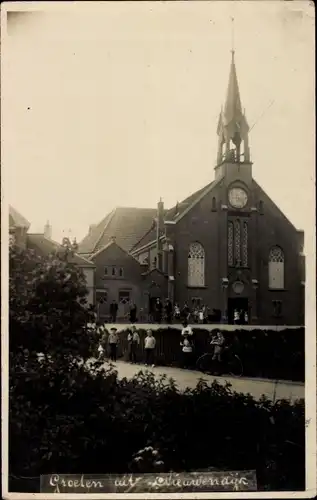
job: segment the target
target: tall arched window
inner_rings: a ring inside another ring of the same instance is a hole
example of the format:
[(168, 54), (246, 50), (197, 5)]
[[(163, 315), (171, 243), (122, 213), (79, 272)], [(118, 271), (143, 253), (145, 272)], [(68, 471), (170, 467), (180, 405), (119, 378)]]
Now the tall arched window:
[(234, 228), (235, 250), (235, 260), (237, 265), (240, 266), (241, 264), (241, 241), (240, 224), (240, 220), (235, 220), (234, 224)]
[(234, 264), (234, 257), (233, 244), (234, 238), (233, 233), (234, 235), (233, 228), (233, 222), (229, 221), (228, 224), (228, 264), (229, 266), (233, 266)]
[(268, 271), (269, 275), (269, 288), (274, 289), (284, 289), (284, 252), (280, 247), (276, 246), (271, 248), (269, 255)]
[(205, 282), (205, 252), (203, 247), (200, 243), (196, 242), (191, 244), (189, 248), (188, 259), (188, 286), (199, 287), (204, 286)]
[(247, 267), (248, 265), (248, 226), (247, 222), (243, 222), (242, 242), (242, 265), (243, 267)]

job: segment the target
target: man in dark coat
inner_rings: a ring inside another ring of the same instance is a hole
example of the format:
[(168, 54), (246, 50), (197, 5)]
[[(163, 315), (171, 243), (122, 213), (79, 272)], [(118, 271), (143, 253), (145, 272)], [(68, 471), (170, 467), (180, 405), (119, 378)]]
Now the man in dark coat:
[(114, 323), (116, 322), (118, 307), (118, 305), (114, 299), (110, 305), (110, 310), (111, 322)]
[(163, 307), (160, 299), (158, 297), (155, 304), (155, 317), (156, 323), (161, 323), (162, 315), (162, 309)]
[(170, 324), (172, 321), (173, 307), (171, 302), (168, 298), (167, 300), (166, 298), (165, 309), (166, 322)]
[(131, 323), (135, 323), (136, 322), (137, 312), (137, 307), (135, 303), (133, 301), (130, 306), (129, 317)]

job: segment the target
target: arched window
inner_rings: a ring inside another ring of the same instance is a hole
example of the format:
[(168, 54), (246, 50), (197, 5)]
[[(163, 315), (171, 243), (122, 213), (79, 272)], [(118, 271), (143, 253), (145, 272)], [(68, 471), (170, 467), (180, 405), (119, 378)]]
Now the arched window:
[(228, 264), (229, 266), (233, 266), (234, 264), (234, 260), (233, 243), (234, 239), (233, 232), (233, 222), (228, 222)]
[(268, 271), (269, 275), (269, 289), (284, 289), (284, 252), (280, 247), (276, 246), (271, 249), (269, 255)]
[(247, 267), (248, 265), (248, 227), (247, 222), (245, 222), (243, 223), (242, 242), (242, 265), (243, 267)]
[(235, 257), (236, 265), (240, 266), (241, 264), (241, 243), (240, 224), (240, 220), (235, 220), (234, 224), (234, 228), (235, 250)]
[(188, 286), (197, 287), (204, 286), (205, 282), (205, 252), (203, 247), (200, 243), (196, 242), (191, 244), (189, 248), (188, 259)]

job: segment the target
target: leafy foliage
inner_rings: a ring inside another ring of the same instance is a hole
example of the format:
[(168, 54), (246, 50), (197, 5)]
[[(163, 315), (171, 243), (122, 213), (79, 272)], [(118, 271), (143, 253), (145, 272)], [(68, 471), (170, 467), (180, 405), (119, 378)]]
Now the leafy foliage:
[(10, 251), (9, 302), (9, 312), (10, 352), (16, 356), (21, 355), (19, 362), (24, 364), (27, 349), (29, 355), (39, 353), (50, 354), (54, 368), (56, 363), (68, 364), (75, 359), (87, 359), (91, 351), (91, 345), (97, 340), (91, 338), (92, 332), (87, 335), (86, 324), (93, 319), (92, 311), (87, 308), (87, 290), (84, 275), (80, 269), (58, 255), (53, 255), (47, 258), (42, 257), (30, 250), (22, 250), (15, 247)]
[[(14, 250), (10, 257), (10, 375), (9, 467), (11, 491), (39, 491), (39, 475), (55, 473), (111, 473), (200, 470), (212, 467), (217, 469), (257, 469), (259, 489), (276, 490), (290, 490), (303, 489), (305, 482), (305, 420), (303, 400), (292, 405), (285, 401), (279, 401), (274, 404), (264, 399), (257, 403), (251, 396), (233, 393), (229, 385), (224, 387), (214, 383), (210, 386), (201, 381), (195, 389), (179, 392), (174, 381), (164, 376), (156, 380), (153, 374), (140, 372), (132, 380), (120, 379), (111, 365), (88, 361), (96, 347), (96, 337), (84, 326), (93, 320), (85, 304), (85, 285), (80, 271), (61, 258), (42, 259), (31, 253)], [(38, 352), (45, 354), (39, 363)], [(33, 476), (34, 480), (16, 479)]]

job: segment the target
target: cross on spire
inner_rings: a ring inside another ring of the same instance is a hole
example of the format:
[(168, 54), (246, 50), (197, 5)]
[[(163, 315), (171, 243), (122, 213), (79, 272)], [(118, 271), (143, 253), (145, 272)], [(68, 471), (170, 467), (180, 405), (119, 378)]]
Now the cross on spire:
[(231, 35), (231, 43), (232, 49), (231, 47), (232, 58), (234, 55), (234, 51), (235, 53), (234, 46), (234, 17), (231, 17), (232, 24)]

